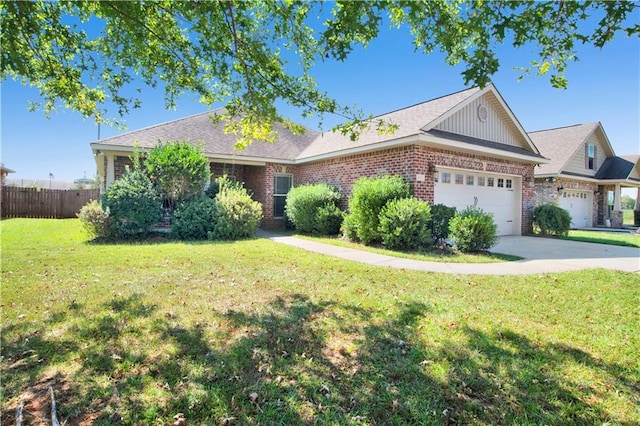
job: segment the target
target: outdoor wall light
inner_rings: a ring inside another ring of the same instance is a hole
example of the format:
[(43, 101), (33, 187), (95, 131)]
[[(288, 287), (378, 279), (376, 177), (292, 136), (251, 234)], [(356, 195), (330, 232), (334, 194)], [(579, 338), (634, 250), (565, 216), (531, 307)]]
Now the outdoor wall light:
[(561, 193), (564, 189), (563, 185), (559, 185), (557, 188), (558, 193)]
[(428, 172), (433, 175), (434, 180), (437, 179), (438, 175), (438, 171), (436, 167), (433, 163), (430, 162), (428, 165)]

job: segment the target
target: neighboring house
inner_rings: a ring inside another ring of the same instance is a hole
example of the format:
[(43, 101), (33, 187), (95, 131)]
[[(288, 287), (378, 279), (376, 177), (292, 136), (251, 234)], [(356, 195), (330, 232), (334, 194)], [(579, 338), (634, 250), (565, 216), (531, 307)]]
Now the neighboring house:
[(233, 150), (234, 136), (226, 134), (209, 119), (210, 111), (91, 143), (98, 167), (98, 173), (105, 188), (124, 173), (136, 145), (142, 151), (152, 148), (160, 141), (186, 140), (201, 145), (204, 153), (209, 159), (213, 177), (226, 173), (243, 182), (263, 205), (263, 227), (275, 227), (282, 224), (286, 194), (293, 185), (324, 182), (334, 185), (343, 193), (343, 208), (355, 180), (362, 176), (401, 175), (410, 183), (416, 196), (432, 203), (441, 203), (462, 209), (474, 204), (494, 215), (499, 235), (519, 235), (530, 231), (534, 204), (534, 166), (547, 163), (495, 87), (490, 84), (483, 89), (473, 88), (395, 111), (378, 117), (399, 127), (392, 135), (381, 135), (374, 129), (364, 132), (356, 142), (337, 132), (319, 133), (310, 129), (304, 136), (296, 136), (282, 128), (278, 128), (279, 140), (274, 144), (255, 142), (243, 151)]
[(76, 185), (72, 182), (68, 181), (64, 181), (52, 179), (17, 179), (6, 179), (5, 185), (12, 187), (33, 188), (37, 188), (57, 190), (67, 190), (76, 189)]
[(589, 123), (553, 129), (543, 130), (529, 133), (530, 138), (539, 149), (542, 155), (550, 159), (548, 163), (540, 165), (535, 171), (536, 204), (553, 203), (568, 210), (572, 216), (572, 228), (581, 228), (609, 224), (613, 227), (622, 227), (621, 196), (621, 188), (640, 188), (640, 156), (617, 157), (601, 123)]
[(15, 171), (4, 166), (4, 164), (0, 164), (0, 186), (4, 186), (6, 182), (7, 175), (10, 173), (15, 173)]

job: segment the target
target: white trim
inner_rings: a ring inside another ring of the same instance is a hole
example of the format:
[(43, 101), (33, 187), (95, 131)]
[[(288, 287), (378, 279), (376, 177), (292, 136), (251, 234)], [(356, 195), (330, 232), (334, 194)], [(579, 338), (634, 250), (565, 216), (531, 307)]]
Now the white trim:
[(284, 176), (290, 177), (291, 184), (289, 190), (294, 187), (294, 177), (293, 173), (273, 173), (272, 200), (273, 206), (272, 219), (280, 219), (285, 217), (284, 210), (282, 216), (276, 216), (275, 207), (275, 196), (282, 197), (284, 196), (286, 202), (286, 197), (288, 193), (284, 194), (277, 193), (275, 192), (276, 188), (276, 178)]
[(363, 154), (375, 151), (393, 148), (406, 145), (416, 144), (418, 135), (414, 134), (396, 139), (387, 140), (385, 141), (338, 150), (333, 151), (308, 157), (300, 158), (294, 160), (294, 164), (302, 164), (347, 156)]

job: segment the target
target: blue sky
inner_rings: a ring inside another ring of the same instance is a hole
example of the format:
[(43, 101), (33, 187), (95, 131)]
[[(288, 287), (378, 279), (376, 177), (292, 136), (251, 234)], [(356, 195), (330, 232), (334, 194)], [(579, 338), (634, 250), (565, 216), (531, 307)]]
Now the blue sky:
[[(554, 89), (545, 77), (529, 76), (518, 82), (519, 73), (514, 67), (527, 65), (534, 57), (535, 51), (530, 48), (516, 50), (505, 45), (499, 48), (501, 67), (492, 80), (526, 131), (531, 131), (597, 121), (602, 124), (617, 155), (640, 153), (640, 40), (619, 35), (602, 50), (588, 46), (581, 47), (578, 52), (581, 61), (571, 63), (567, 72), (570, 87), (566, 90)], [(452, 67), (445, 64), (441, 54), (424, 55), (414, 52), (406, 31), (388, 31), (365, 49), (358, 50), (343, 63), (323, 63), (314, 71), (321, 88), (345, 104), (357, 106), (367, 112), (377, 115), (465, 89), (460, 66)], [(8, 177), (22, 179), (47, 179), (51, 172), (58, 181), (95, 176), (96, 168), (89, 144), (98, 138), (98, 127), (90, 120), (85, 120), (77, 113), (60, 109), (47, 119), (42, 111), (28, 112), (28, 100), (37, 100), (37, 91), (13, 81), (4, 81), (1, 88), (1, 161), (16, 172)], [(163, 92), (145, 88), (142, 108), (131, 112), (124, 120), (130, 131), (205, 111), (195, 96), (183, 95), (176, 110), (165, 110), (163, 100)], [(315, 127), (313, 120), (301, 121), (294, 110), (285, 107), (284, 114), (311, 127)], [(124, 131), (102, 125), (101, 139)], [(324, 131), (340, 120), (336, 117), (326, 117)]]

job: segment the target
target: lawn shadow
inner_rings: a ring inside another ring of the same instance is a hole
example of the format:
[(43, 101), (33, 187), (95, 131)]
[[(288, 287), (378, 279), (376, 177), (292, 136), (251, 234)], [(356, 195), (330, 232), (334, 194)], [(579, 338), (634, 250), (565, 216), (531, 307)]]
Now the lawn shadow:
[[(563, 374), (564, 366), (577, 364), (600, 375), (628, 395), (638, 391), (638, 382), (625, 368), (593, 358), (590, 354), (567, 345), (538, 344), (509, 329), (488, 333), (469, 326), (459, 328), (465, 340), (443, 338), (439, 345), (425, 340), (420, 331), (432, 311), (426, 303), (396, 301), (383, 316), (375, 309), (334, 301), (313, 301), (308, 296), (294, 294), (265, 301), (263, 306), (209, 314), (206, 323), (192, 323), (171, 312), (164, 312), (146, 302), (143, 295), (115, 298), (94, 310), (81, 305), (57, 315), (39, 331), (12, 329), (8, 338), (3, 328), (3, 401), (2, 425), (15, 423), (13, 416), (20, 398), (26, 399), (29, 415), (45, 417), (49, 406), (45, 391), (50, 384), (56, 391), (59, 418), (68, 424), (145, 424), (171, 421), (178, 412), (195, 424), (436, 424), (591, 424), (598, 421), (625, 424), (625, 420), (613, 417), (597, 400), (588, 398), (599, 390), (566, 379)], [(61, 327), (67, 332), (53, 333)], [(71, 363), (77, 368), (62, 368)]]

